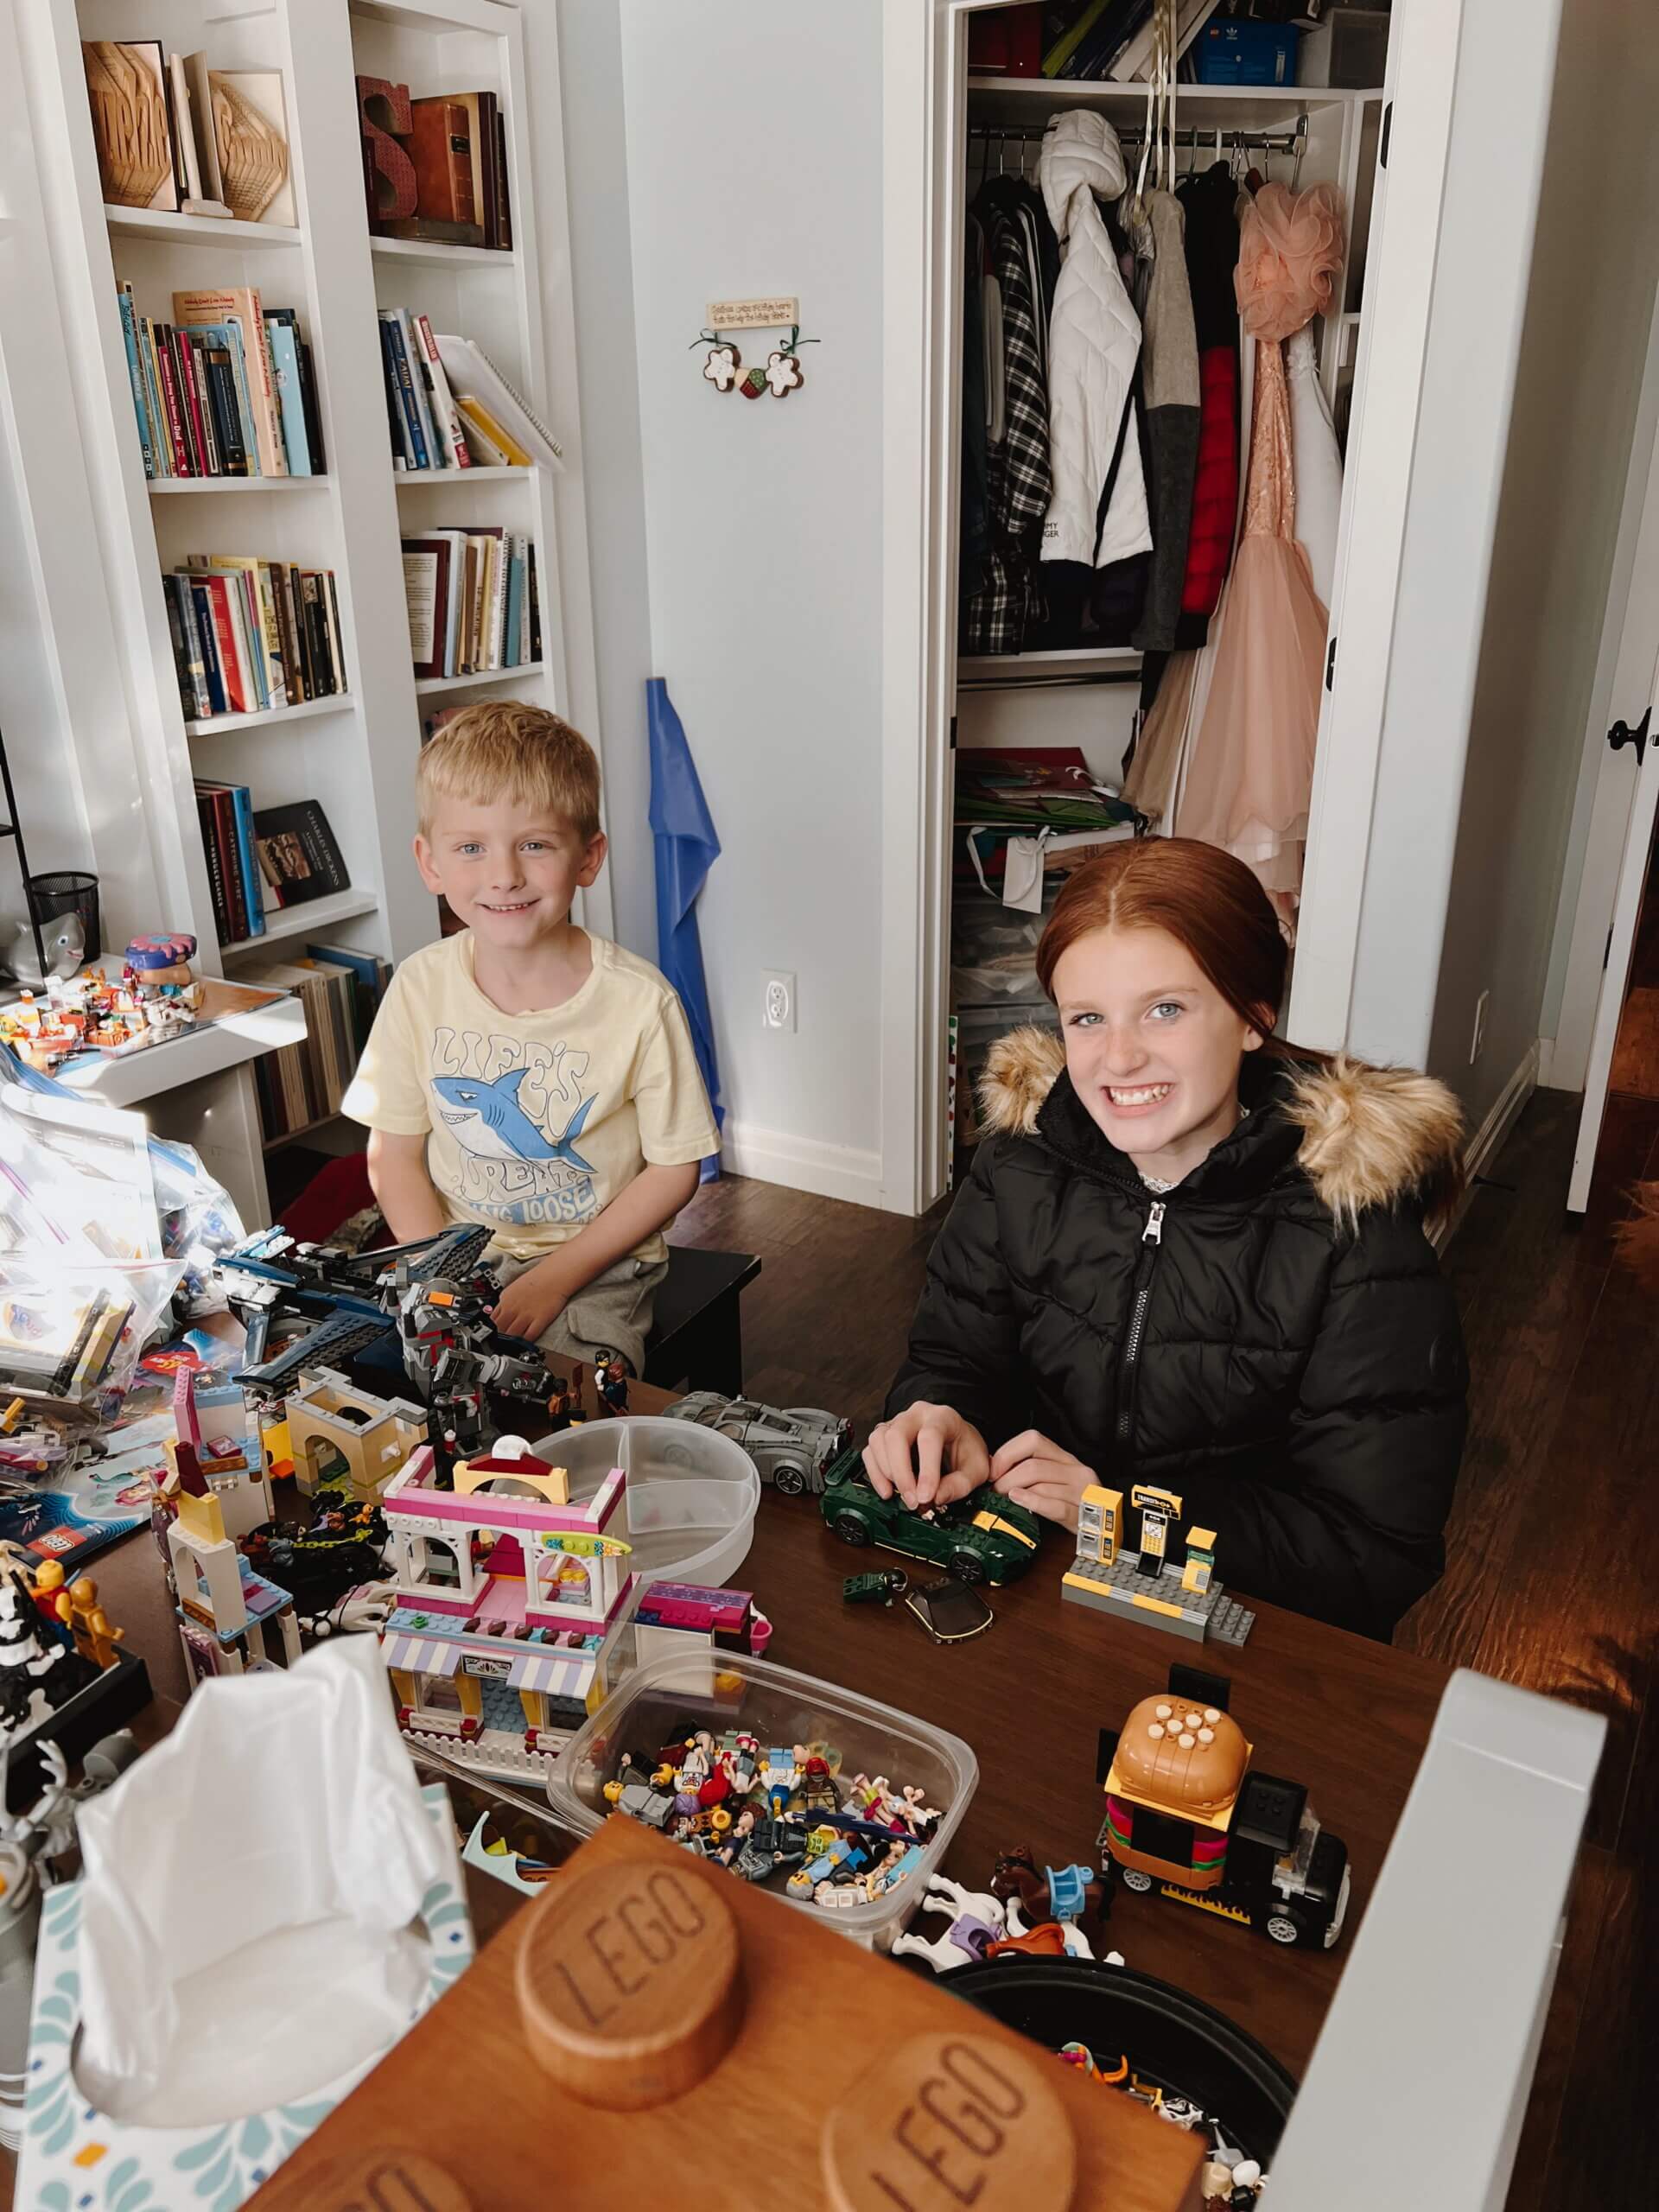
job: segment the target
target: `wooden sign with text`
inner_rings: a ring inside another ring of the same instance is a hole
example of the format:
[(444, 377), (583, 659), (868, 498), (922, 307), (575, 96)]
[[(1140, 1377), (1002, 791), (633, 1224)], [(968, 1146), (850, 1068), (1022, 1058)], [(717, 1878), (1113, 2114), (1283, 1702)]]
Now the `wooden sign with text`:
[(755, 296), (709, 302), (706, 317), (707, 327), (718, 333), (757, 328), (788, 328), (800, 325), (799, 298), (783, 296)]

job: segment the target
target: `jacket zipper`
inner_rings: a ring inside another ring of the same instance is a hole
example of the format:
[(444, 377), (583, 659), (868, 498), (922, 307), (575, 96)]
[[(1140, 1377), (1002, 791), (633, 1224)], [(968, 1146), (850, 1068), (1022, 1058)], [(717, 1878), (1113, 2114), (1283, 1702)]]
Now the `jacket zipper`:
[(1166, 1204), (1162, 1199), (1153, 1201), (1142, 1236), (1129, 1321), (1120, 1359), (1117, 1383), (1116, 1444), (1127, 1448), (1133, 1433), (1136, 1378), (1154, 1271), (1160, 1251)]

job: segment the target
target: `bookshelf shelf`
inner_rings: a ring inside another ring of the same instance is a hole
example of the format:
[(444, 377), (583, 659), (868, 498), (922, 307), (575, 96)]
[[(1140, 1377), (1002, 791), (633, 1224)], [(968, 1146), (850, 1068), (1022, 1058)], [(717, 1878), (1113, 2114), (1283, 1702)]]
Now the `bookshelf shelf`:
[(104, 203), (104, 212), (111, 236), (232, 250), (238, 251), (298, 247), (302, 242), (302, 233), (297, 228), (149, 209), (134, 208)]
[(296, 492), (333, 488), (334, 479), (327, 475), (297, 476), (247, 477), (170, 477), (149, 480), (147, 487), (151, 496), (198, 493), (242, 493), (276, 492)]
[(406, 486), (462, 484), (481, 480), (528, 480), (535, 475), (535, 465), (475, 465), (464, 469), (419, 470), (393, 470), (394, 480), (399, 487)]
[(337, 1125), (344, 1117), (336, 1112), (326, 1115), (293, 1129), (264, 1138), (263, 1149), (267, 1154), (302, 1141), (325, 1129)]
[(266, 928), (262, 935), (220, 945), (221, 957), (226, 959), (258, 952), (275, 941), (328, 929), (337, 923), (377, 912), (379, 901), (372, 893), (353, 889), (318, 898), (294, 906), (274, 910), (266, 914)]
[(168, 1092), (224, 1073), (276, 1049), (302, 1041), (306, 1034), (305, 1013), (298, 997), (286, 996), (261, 1007), (223, 1016), (145, 1051), (111, 1058), (82, 1054), (66, 1063), (58, 1075), (71, 1089), (118, 1108), (138, 1105)]
[(376, 259), (404, 260), (450, 268), (479, 266), (510, 270), (517, 269), (517, 251), (454, 245), (434, 242), (372, 237), (370, 250)]
[(187, 734), (193, 738), (226, 734), (256, 728), (310, 719), (320, 715), (351, 712), (358, 703), (352, 694), (337, 694), (295, 703), (290, 706), (240, 714), (231, 713), (207, 718), (188, 720), (184, 725)]
[(537, 662), (456, 676), (417, 679), (415, 683), (416, 694), (421, 696), (480, 685), (540, 677), (545, 671), (543, 663)]

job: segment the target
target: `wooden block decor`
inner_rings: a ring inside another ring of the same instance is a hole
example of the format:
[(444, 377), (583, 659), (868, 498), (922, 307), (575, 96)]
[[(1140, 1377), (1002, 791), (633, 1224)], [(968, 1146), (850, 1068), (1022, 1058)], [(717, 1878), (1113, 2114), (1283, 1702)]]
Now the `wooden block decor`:
[(543, 2211), (549, 2203), (621, 2208), (661, 2202), (665, 2176), (676, 2202), (783, 2203), (797, 2212), (1198, 2212), (1200, 2142), (835, 1930), (626, 1821), (612, 1820), (483, 1951), (474, 1966), (250, 2202), (257, 2212)]
[(416, 177), (413, 162), (398, 138), (408, 137), (414, 128), (409, 86), (360, 76), (356, 85), (370, 230), (376, 232), (383, 222), (412, 218), (416, 209)]
[(143, 208), (171, 202), (174, 194), (161, 191), (172, 175), (172, 153), (158, 47), (99, 41), (82, 41), (82, 53), (103, 195), (110, 204)]

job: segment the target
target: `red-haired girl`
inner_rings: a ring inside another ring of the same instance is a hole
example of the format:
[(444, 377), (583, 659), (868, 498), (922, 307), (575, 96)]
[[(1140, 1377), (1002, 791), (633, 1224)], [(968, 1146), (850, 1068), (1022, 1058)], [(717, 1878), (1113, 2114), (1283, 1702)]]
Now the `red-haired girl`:
[(874, 1486), (917, 1506), (961, 1496), (989, 1479), (1007, 1496), (1074, 1529), (1084, 1487), (1158, 1484), (1180, 1494), (1183, 1522), (1214, 1529), (1218, 1573), (1236, 1590), (1379, 1637), (1435, 1582), (1465, 1427), (1466, 1365), (1453, 1301), (1424, 1229), (1453, 1205), (1460, 1185), (1460, 1116), (1452, 1094), (1426, 1077), (1298, 1053), (1273, 1037), (1287, 955), (1272, 906), (1249, 868), (1217, 848), (1185, 839), (1153, 839), (1122, 845), (1077, 871), (1058, 897), (1038, 952), (1038, 973), (1059, 1015), (1060, 1034), (1024, 1028), (995, 1048), (982, 1089), (988, 1134), (934, 1248), (905, 1361), (864, 1458)]

